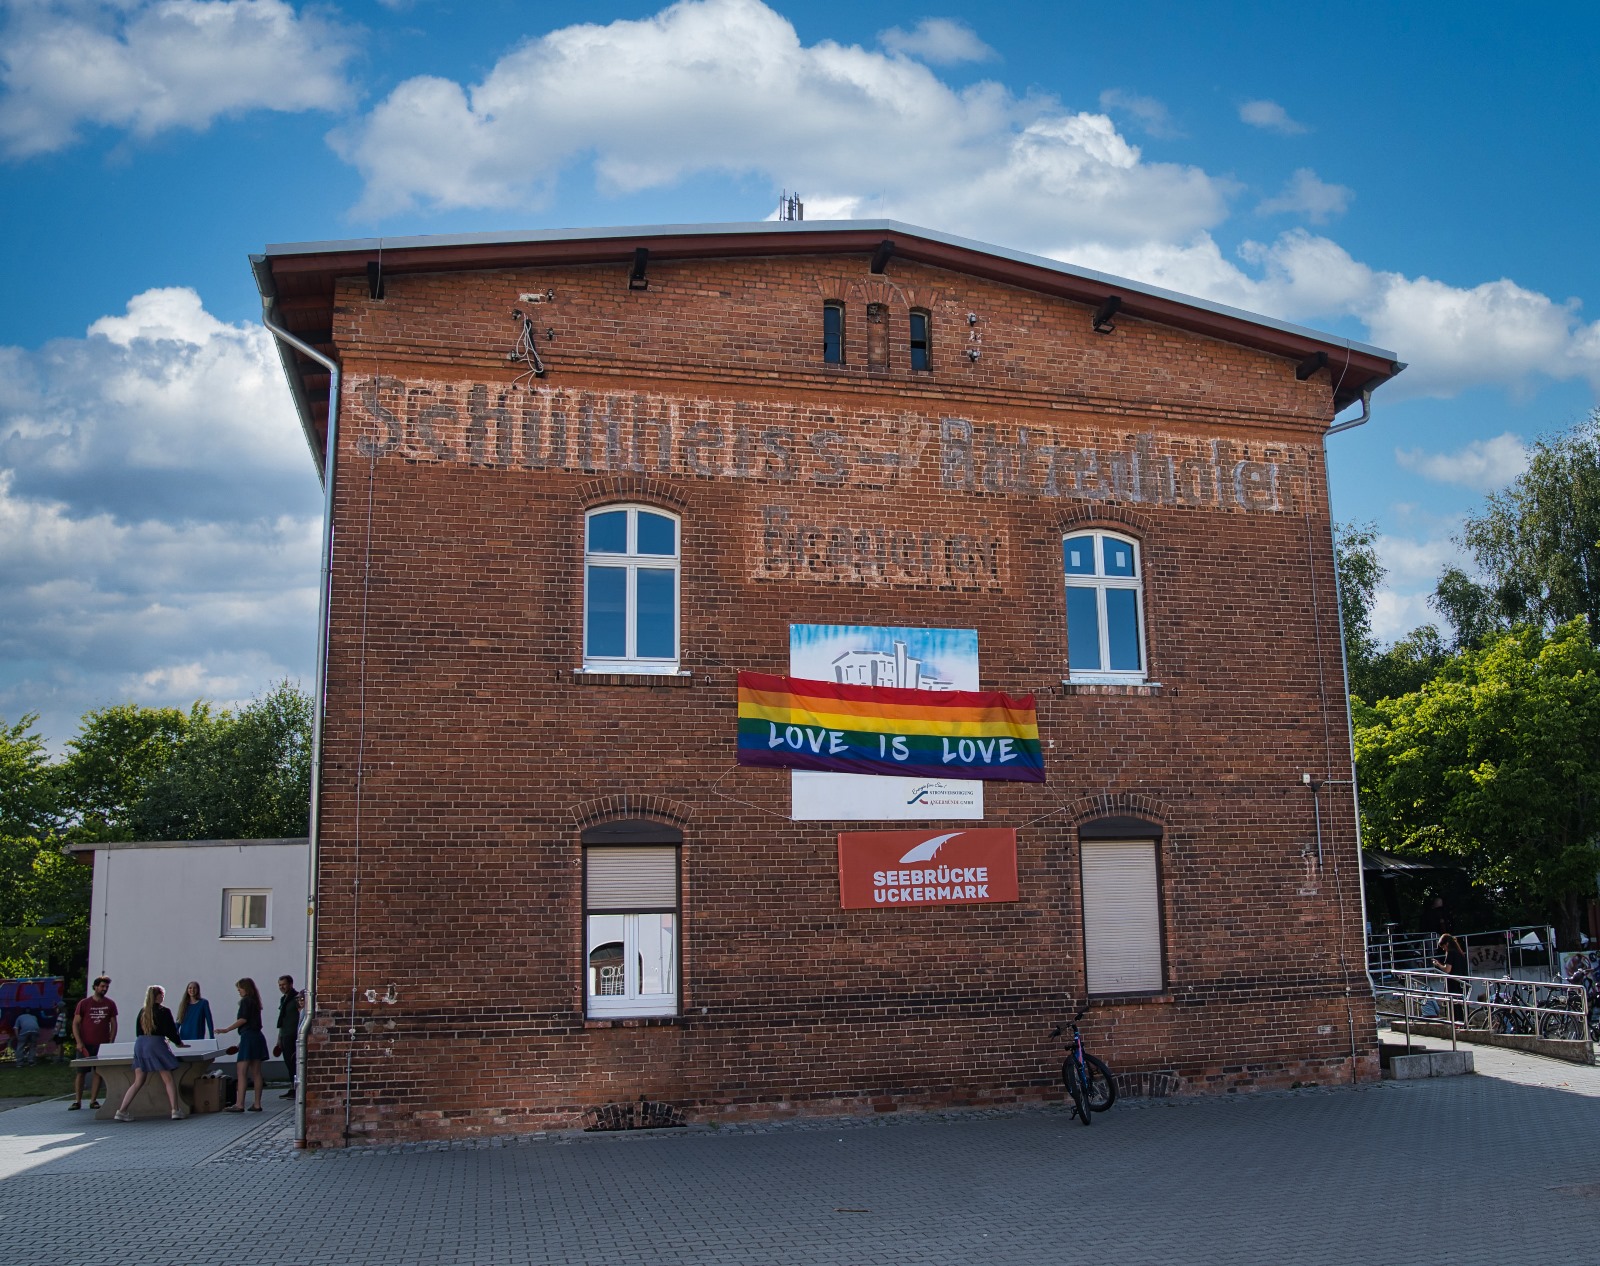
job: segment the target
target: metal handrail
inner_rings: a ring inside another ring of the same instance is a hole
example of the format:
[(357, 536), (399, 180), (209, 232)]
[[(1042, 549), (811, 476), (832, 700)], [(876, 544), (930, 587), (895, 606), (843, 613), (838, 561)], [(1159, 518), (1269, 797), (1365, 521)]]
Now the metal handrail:
[[(1473, 948), (1488, 945), (1504, 950), (1507, 973), (1515, 966), (1520, 970), (1529, 970), (1528, 959), (1536, 955), (1544, 960), (1543, 966), (1531, 969), (1544, 971), (1550, 980), (1558, 976), (1554, 929), (1548, 925), (1525, 925), (1514, 927), (1458, 934), (1457, 938), (1470, 957)], [(1398, 933), (1390, 931), (1369, 934), (1367, 941), (1368, 971), (1375, 977), (1387, 977), (1404, 970), (1425, 969), (1438, 956), (1436, 935), (1421, 933)], [(1531, 932), (1539, 941), (1538, 950), (1521, 945), (1522, 941)]]
[[(1446, 972), (1402, 969), (1393, 972), (1399, 983), (1380, 991), (1386, 996), (1399, 998), (1401, 1011), (1386, 1011), (1380, 1002), (1377, 1013), (1382, 1018), (1403, 1019), (1409, 1048), (1412, 1021), (1448, 1024), (1450, 1031), (1452, 1050), (1456, 1049), (1458, 1032), (1503, 1032), (1495, 1023), (1496, 1013), (1526, 1013), (1532, 1015), (1533, 1036), (1552, 1041), (1589, 1041), (1587, 992), (1583, 984), (1569, 984), (1552, 981), (1524, 981), (1506, 977), (1457, 976)], [(1568, 1016), (1582, 1035), (1578, 1038), (1547, 1037), (1547, 1016)], [(1429, 1001), (1442, 1005), (1442, 1015), (1423, 1015), (1418, 1004)], [(1509, 990), (1508, 999), (1495, 996)], [(1531, 998), (1531, 1005), (1520, 998)]]

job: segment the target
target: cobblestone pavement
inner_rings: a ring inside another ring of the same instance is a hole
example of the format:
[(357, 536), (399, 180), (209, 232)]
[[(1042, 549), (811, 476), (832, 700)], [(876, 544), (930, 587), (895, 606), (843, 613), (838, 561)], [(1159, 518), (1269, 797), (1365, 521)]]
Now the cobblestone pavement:
[(1600, 1262), (1600, 1071), (1480, 1047), (1477, 1075), (1363, 1088), (1121, 1103), (1086, 1130), (1059, 1107), (610, 1135), (569, 1135), (308, 1154), (292, 1150), (290, 1105), (274, 1100), (266, 1117), (213, 1116), (117, 1125), (78, 1119), (57, 1099), (0, 1115), (0, 1222), (49, 1247), (52, 1259), (88, 1266), (167, 1258), (184, 1264), (348, 1263), (352, 1266), (515, 1266), (522, 1263), (959, 1264), (1062, 1263), (1329, 1266), (1504, 1266), (1508, 1262)]

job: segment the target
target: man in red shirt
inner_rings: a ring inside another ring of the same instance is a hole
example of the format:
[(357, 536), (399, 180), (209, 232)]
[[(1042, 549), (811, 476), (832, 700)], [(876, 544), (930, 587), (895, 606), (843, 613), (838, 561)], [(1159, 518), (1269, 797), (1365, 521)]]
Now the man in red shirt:
[[(116, 1041), (118, 1007), (107, 995), (111, 979), (101, 975), (94, 980), (91, 995), (80, 1001), (73, 1014), (72, 1033), (80, 1058), (94, 1058), (103, 1043)], [(106, 1090), (106, 1083), (95, 1068), (87, 1071), (90, 1085), (91, 1109), (100, 1107), (98, 1095)], [(85, 1070), (79, 1069), (75, 1077), (74, 1088), (75, 1096), (69, 1110), (81, 1110)], [(100, 1087), (98, 1093), (94, 1085), (97, 1081)]]

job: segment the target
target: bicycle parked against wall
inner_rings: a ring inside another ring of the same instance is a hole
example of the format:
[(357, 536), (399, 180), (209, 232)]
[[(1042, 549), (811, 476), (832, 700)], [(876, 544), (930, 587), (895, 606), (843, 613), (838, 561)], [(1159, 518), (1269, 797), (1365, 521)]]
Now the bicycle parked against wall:
[(1586, 962), (1580, 961), (1566, 978), (1566, 983), (1583, 986), (1584, 998), (1583, 1010), (1586, 1016), (1588, 1035), (1591, 1041), (1600, 1041), (1600, 980)]
[[(1068, 1023), (1072, 1034), (1067, 1058), (1062, 1067), (1063, 1082), (1074, 1105), (1074, 1114), (1087, 1126), (1092, 1124), (1091, 1112), (1105, 1112), (1116, 1100), (1116, 1081), (1105, 1063), (1085, 1051), (1078, 1022), (1086, 1015), (1086, 1009), (1080, 1009)], [(1062, 1036), (1063, 1026), (1058, 1024), (1049, 1035), (1053, 1038)]]

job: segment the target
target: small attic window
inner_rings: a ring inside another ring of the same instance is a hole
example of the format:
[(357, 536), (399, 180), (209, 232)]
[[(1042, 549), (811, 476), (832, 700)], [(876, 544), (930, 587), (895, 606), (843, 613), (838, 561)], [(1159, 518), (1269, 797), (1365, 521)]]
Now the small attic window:
[(823, 308), (823, 355), (825, 364), (843, 365), (844, 335), (844, 304), (838, 301), (828, 301)]
[(927, 371), (931, 369), (930, 313), (922, 310), (912, 310), (909, 319), (909, 364), (912, 371)]

